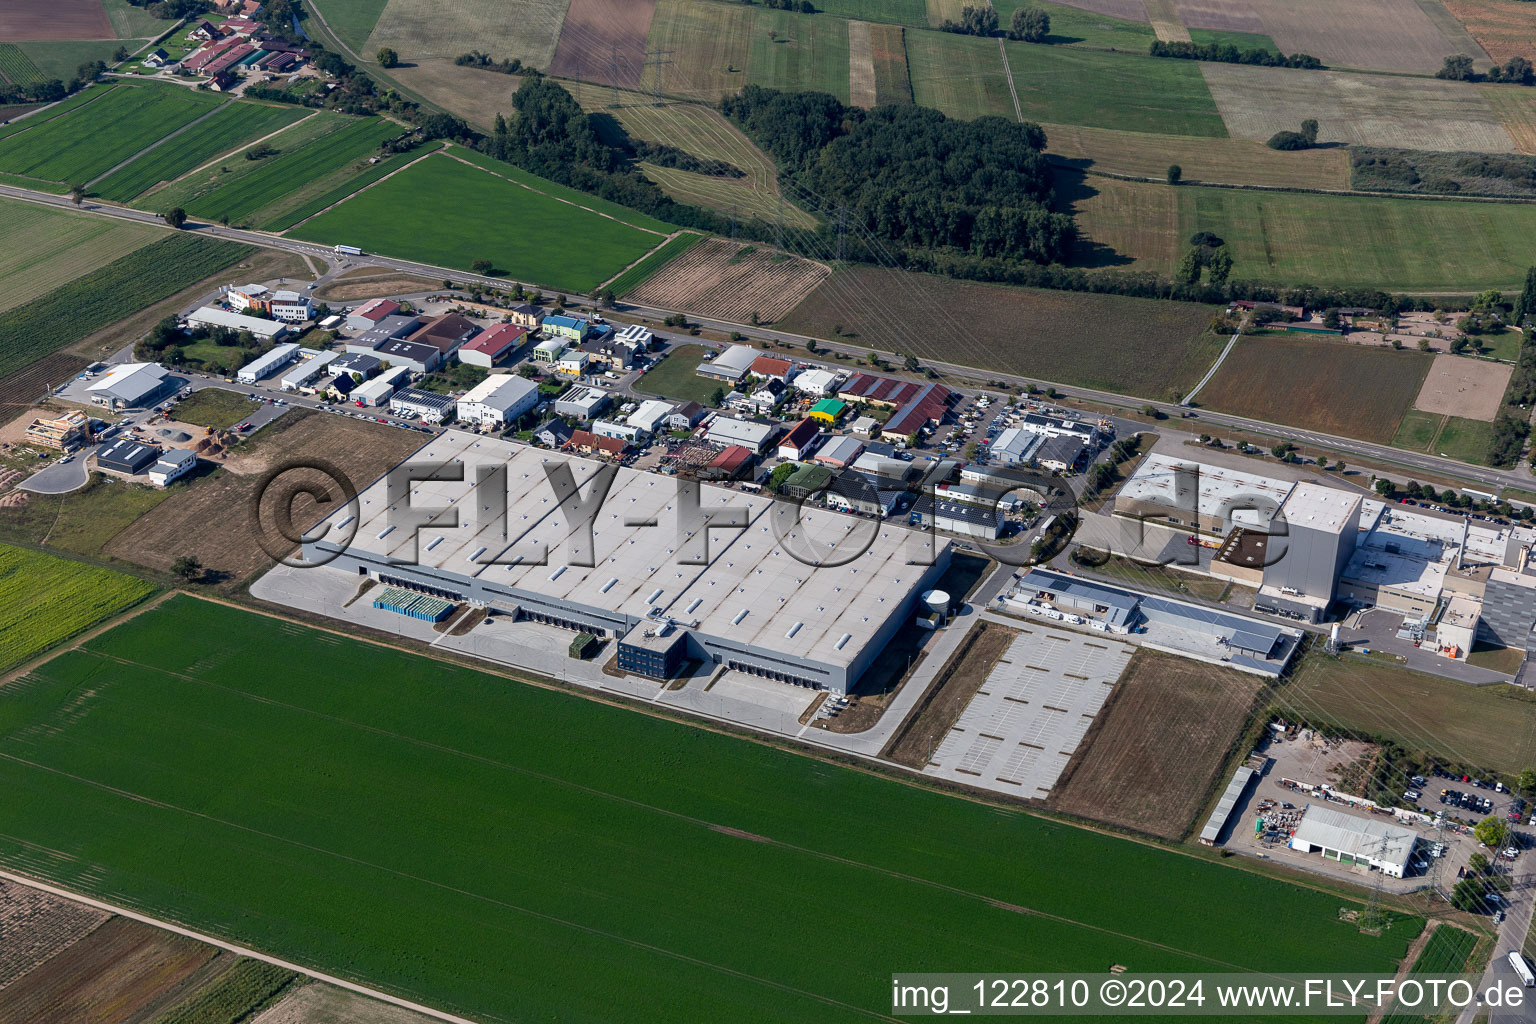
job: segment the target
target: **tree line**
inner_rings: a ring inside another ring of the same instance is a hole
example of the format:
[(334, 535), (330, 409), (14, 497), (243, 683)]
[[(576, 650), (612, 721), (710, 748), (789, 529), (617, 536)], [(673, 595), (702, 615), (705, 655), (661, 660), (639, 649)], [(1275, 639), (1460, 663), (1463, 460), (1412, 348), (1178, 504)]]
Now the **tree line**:
[(1483, 81), (1523, 85), (1527, 86), (1536, 84), (1536, 74), (1530, 60), (1522, 56), (1511, 56), (1502, 65), (1494, 63), (1486, 74), (1476, 72), (1471, 56), (1464, 54), (1445, 56), (1442, 67), (1437, 71), (1435, 77), (1446, 80), (1474, 82)]
[(62, 99), (94, 82), (107, 71), (107, 65), (99, 60), (85, 63), (79, 66), (74, 77), (67, 82), (56, 79), (39, 82), (26, 82), (15, 84), (0, 78), (0, 104), (41, 103), (51, 103)]
[(782, 172), (828, 205), (839, 203), (868, 235), (897, 247), (948, 250), (964, 255), (1050, 262), (1067, 259), (1078, 234), (1070, 216), (1052, 211), (1052, 171), (1044, 153), (1046, 138), (1041, 127), (992, 116), (964, 122), (923, 107), (896, 104), (867, 110), (846, 106), (829, 94), (806, 92), (789, 93), (748, 84), (738, 96), (723, 99), (720, 110), (774, 157)]
[[(962, 8), (960, 21), (945, 19), (940, 27), (944, 32), (990, 37), (999, 34), (1000, 21), (997, 11), (990, 5), (973, 6), (967, 5)], [(1049, 15), (1042, 9), (1030, 6), (1020, 6), (1013, 11), (1006, 37), (1013, 40), (1037, 43), (1046, 42), (1050, 32)]]
[(1244, 50), (1231, 43), (1197, 43), (1193, 42), (1154, 40), (1150, 46), (1150, 55), (1156, 57), (1299, 69), (1321, 69), (1325, 67), (1318, 58), (1305, 54), (1284, 55), (1274, 51), (1258, 48)]

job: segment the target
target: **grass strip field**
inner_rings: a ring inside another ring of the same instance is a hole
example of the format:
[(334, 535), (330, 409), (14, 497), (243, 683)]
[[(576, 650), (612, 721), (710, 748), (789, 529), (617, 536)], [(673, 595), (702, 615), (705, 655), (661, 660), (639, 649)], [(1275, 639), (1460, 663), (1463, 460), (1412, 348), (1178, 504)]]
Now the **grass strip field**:
[(900, 26), (874, 24), (870, 27), (876, 100), (879, 105), (898, 104), (912, 103), (912, 93), (906, 55), (904, 31)]
[[(277, 204), (308, 182), (366, 158), (384, 141), (399, 134), (400, 127), (378, 118), (349, 119), (335, 130), (317, 140), (256, 161), (240, 161), (255, 164), (254, 170), (241, 176), (226, 178), (222, 184), (189, 203), (185, 209), (196, 216), (238, 224), (261, 223), (264, 208)], [(270, 145), (279, 149), (279, 141), (273, 140)]]
[[(1340, 896), (895, 782), (759, 745), (182, 596), (46, 664), (0, 697), (0, 862), (308, 964), (325, 964), (352, 977), (457, 1013), (503, 1020), (863, 1020), (890, 1007), (889, 978), (846, 963), (908, 963), (916, 970), (1003, 960), (1033, 971), (1121, 963), (1141, 972), (1204, 968), (1303, 970), (1326, 958), (1331, 970), (1391, 971), (1423, 924), (1403, 917), (1377, 938), (1340, 919)], [(785, 899), (810, 881), (838, 895), (838, 914), (818, 900)], [(842, 952), (838, 958), (805, 955), (807, 934)]]
[(355, 123), (356, 119), (336, 112), (322, 110), (311, 114), (277, 133), (263, 145), (275, 151), (277, 155), (255, 160), (244, 159), (243, 153), (234, 154), (193, 173), (189, 172), (170, 184), (153, 188), (137, 197), (132, 204), (139, 208), (163, 211), (177, 205), (190, 210), (193, 205), (221, 188), (234, 186), (239, 180), (264, 170), (267, 162), (317, 143)]
[(231, 264), (251, 251), (250, 246), (184, 234), (171, 234), (57, 288), (34, 301), (0, 315), (0, 377), (13, 373), (32, 361), (83, 338), (175, 293)]
[(1001, 25), (1007, 28), (1015, 10), (1021, 7), (1035, 7), (1045, 12), (1050, 18), (1050, 34), (1047, 40), (1050, 44), (1125, 51), (1144, 55), (1156, 33), (1146, 21), (1132, 21), (1091, 10), (1038, 0), (999, 0), (992, 5), (998, 12)]
[[(1467, 968), (1467, 961), (1477, 947), (1478, 937), (1467, 930), (1442, 922), (1430, 936), (1410, 969), (1410, 974), (1447, 975), (1460, 973)], [(1418, 1024), (1426, 1019), (1422, 1013), (1398, 1012), (1394, 1007), (1382, 1020), (1382, 1024)]]
[(313, 5), (337, 37), (350, 48), (361, 53), (388, 0), (321, 0)]
[(103, 0), (103, 4), (114, 31), (119, 38), (132, 40), (154, 38), (167, 29), (167, 22), (147, 12), (144, 8), (132, 5), (125, 0)]
[(95, 84), (88, 87), (71, 97), (37, 112), (27, 117), (0, 126), (0, 140), (4, 140), (16, 134), (36, 128), (46, 121), (62, 116), (105, 97), (120, 87), (115, 84)]
[(165, 236), (162, 228), (93, 216), (27, 202), (0, 199), (0, 313), (25, 304), (74, 279)]
[(644, 283), (672, 259), (682, 254), (702, 240), (703, 236), (692, 232), (682, 232), (667, 241), (610, 281), (607, 287), (620, 296)]
[(58, 195), (62, 195), (69, 191), (69, 187), (61, 183), (41, 180), (0, 171), (0, 183)]
[(1199, 406), (1328, 433), (1388, 444), (1418, 395), (1433, 358), (1425, 353), (1281, 336), (1241, 337), (1213, 379), (1200, 391)]
[(696, 371), (705, 353), (705, 348), (695, 345), (684, 345), (672, 349), (649, 369), (636, 384), (636, 389), (646, 394), (661, 396), (676, 401), (696, 401), (706, 405), (713, 392), (721, 385), (719, 381), (699, 376)]
[(173, 87), (137, 85), (115, 88), (97, 100), (0, 141), (0, 170), (68, 183), (82, 183), (101, 175), (154, 141), (204, 115), (223, 100), (216, 96)]
[[(325, 244), (350, 244), (393, 256), (467, 270), (476, 259), (489, 259), (497, 273), (584, 295), (658, 244), (662, 238), (588, 209), (582, 209), (542, 191), (536, 191), (444, 154), (433, 154), (296, 228), (293, 235)], [(580, 246), (570, 244), (571, 238), (581, 238)]]
[(1261, 142), (1243, 139), (1164, 135), (1051, 123), (1042, 123), (1047, 138), (1050, 155), (1077, 168), (1162, 179), (1171, 163), (1181, 165), (1184, 181), (1331, 189), (1349, 189), (1351, 170), (1346, 149), (1317, 149), (1289, 152), (1270, 150)]
[(96, 184), (92, 190), (98, 197), (117, 202), (127, 202), (160, 183), (171, 181), (223, 153), (228, 152), (298, 121), (309, 113), (303, 108), (234, 101), (228, 104), (185, 132), (139, 157)]
[(453, 157), (552, 198), (619, 221), (630, 226), (667, 236), (676, 231), (678, 227), (627, 207), (535, 175), (520, 168), (461, 146), (451, 146), (448, 151)]
[(815, 5), (817, 12), (844, 19), (883, 22), (920, 27), (927, 27), (927, 10), (925, 0), (825, 0)]
[(422, 152), (407, 152), (393, 155), (357, 170), (350, 166), (341, 168), (317, 180), (267, 208), (270, 212), (263, 216), (258, 226), (265, 230), (283, 231), (343, 200), (422, 156)]
[(1436, 453), (1461, 461), (1481, 465), (1488, 465), (1488, 454), (1492, 442), (1493, 428), (1490, 422), (1448, 415), (1432, 447)]
[(1443, 415), (1410, 408), (1403, 416), (1391, 441), (1392, 446), (1413, 451), (1424, 452), (1429, 450), (1439, 432), (1444, 419)]
[(937, 109), (949, 116), (968, 119), (991, 115), (1016, 118), (998, 46), (994, 40), (932, 31), (913, 30), (905, 33), (910, 85), (915, 103)]
[(752, 84), (792, 91), (815, 91), (829, 93), (845, 103), (850, 102), (848, 21), (763, 8), (753, 8), (749, 77)]
[(0, 543), (0, 671), (11, 668), (97, 622), (140, 601), (155, 591), (155, 586), (136, 577)]
[(25, 85), (36, 82), (46, 81), (41, 71), (16, 44), (0, 42), (0, 76), (14, 85)]
[(1031, 376), (1037, 379), (1159, 399), (1190, 389), (1208, 369), (1226, 341), (1206, 332), (1214, 307), (1198, 304), (992, 285), (865, 266), (839, 268), (776, 326), (782, 330), (827, 339), (834, 337), (947, 362)]
[(1474, 764), (1513, 776), (1536, 760), (1536, 706), (1522, 690), (1512, 697), (1500, 692), (1504, 687), (1471, 687), (1459, 682), (1360, 657), (1333, 658), (1309, 653), (1276, 695), (1276, 702), (1287, 711), (1314, 723), (1332, 723), (1356, 735), (1382, 736), (1394, 740), (1406, 748), (1438, 754), (1452, 762)]
[[(18, 44), (27, 57), (37, 66), (44, 80), (55, 79), (66, 82), (74, 78), (82, 65), (97, 61), (112, 65), (115, 52), (121, 44), (112, 40), (59, 40), (55, 41), (29, 41)], [(127, 48), (132, 51), (138, 44), (128, 44)]]

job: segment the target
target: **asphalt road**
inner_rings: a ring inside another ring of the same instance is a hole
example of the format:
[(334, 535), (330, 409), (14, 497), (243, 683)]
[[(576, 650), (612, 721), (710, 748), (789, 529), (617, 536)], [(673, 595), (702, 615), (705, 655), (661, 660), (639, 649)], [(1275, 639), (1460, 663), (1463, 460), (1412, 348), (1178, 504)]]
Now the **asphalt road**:
[[(1408, 473), (1418, 470), (1455, 478), (1487, 488), (1511, 487), (1536, 490), (1536, 478), (1524, 463), (1512, 470), (1494, 470), (1432, 455), (1408, 452), (1376, 444), (1235, 415), (1201, 410), (1195, 418), (1182, 421), (1195, 429), (1234, 429), (1329, 450), (1335, 453), (1402, 467)], [(334, 250), (317, 244), (260, 232), (188, 221), (184, 229), (262, 247), (287, 251), (324, 262), (328, 269), (325, 279), (352, 267), (373, 266), (432, 279), (447, 279), (505, 290), (518, 282), (405, 260), (369, 255), (338, 258)], [(992, 379), (1015, 385), (1029, 384), (1053, 387), (1064, 396), (1124, 408), (1139, 408), (1148, 404), (1175, 420), (1188, 411), (1175, 403), (1145, 401), (1128, 396), (945, 362), (929, 360), (924, 364), (947, 376)], [(735, 331), (752, 341), (772, 340), (804, 345), (810, 337), (689, 314), (691, 322), (720, 331)], [(86, 201), (79, 209), (95, 214), (143, 223), (160, 223), (160, 218), (152, 213)], [(70, 198), (0, 184), (0, 196), (67, 208), (74, 206)], [(815, 339), (822, 348), (862, 357), (870, 348)], [(680, 311), (627, 303), (622, 307), (661, 317)]]

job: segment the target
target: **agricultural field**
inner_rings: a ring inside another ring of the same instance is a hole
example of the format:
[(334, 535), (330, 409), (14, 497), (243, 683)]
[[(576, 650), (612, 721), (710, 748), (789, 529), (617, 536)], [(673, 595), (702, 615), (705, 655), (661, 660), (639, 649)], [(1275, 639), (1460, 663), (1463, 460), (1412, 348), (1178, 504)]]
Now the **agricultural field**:
[(1262, 142), (1245, 139), (1163, 135), (1042, 122), (1048, 141), (1048, 152), (1071, 167), (1163, 180), (1169, 165), (1179, 164), (1186, 183), (1199, 182), (1329, 189), (1350, 188), (1349, 152), (1342, 148), (1315, 149), (1286, 152), (1268, 149)]
[(452, 58), (474, 49), (490, 52), (497, 60), (519, 59), (539, 69), (549, 68), (570, 0), (388, 0), (364, 46), (357, 51), (368, 62), (381, 47), (393, 47), (404, 58)]
[(73, 78), (82, 64), (98, 60), (111, 66), (116, 49), (124, 45), (131, 51), (139, 45), (136, 41), (124, 44), (112, 39), (96, 40), (76, 40), (23, 42), (19, 46), (26, 55), (39, 69), (45, 79), (58, 79), (66, 82)]
[(1436, 356), (1415, 404), (1415, 409), (1491, 422), (1496, 417), (1513, 371), (1511, 365), (1443, 353)]
[(163, 299), (233, 263), (252, 251), (249, 246), (186, 234), (169, 234), (73, 281), (56, 288), (32, 302), (0, 314), (0, 378), (15, 372), (37, 358), (50, 354)]
[(1536, 154), (1536, 106), (1516, 87), (1486, 85), (1479, 88), (1483, 98), (1489, 108), (1498, 118), (1513, 142), (1515, 152), (1528, 155)]
[(149, 13), (142, 7), (135, 6), (124, 0), (102, 0), (109, 19), (114, 31), (119, 38), (127, 40), (137, 40), (154, 38), (167, 29), (167, 22)]
[(13, 309), (166, 235), (162, 229), (11, 200), (0, 200), (0, 314)]
[(12, 136), (37, 127), (44, 123), (79, 109), (84, 106), (106, 97), (120, 87), (115, 84), (98, 84), (89, 86), (67, 99), (49, 106), (47, 110), (28, 118), (0, 125), (0, 140), (8, 139)]
[(1055, 176), (1056, 208), (1072, 213), (1080, 235), (1072, 260), (1075, 265), (1090, 267), (1108, 266), (1118, 269), (1168, 274), (1187, 247), (1187, 232), (1181, 232), (1180, 202), (1183, 191), (1102, 177), (1092, 177), (1061, 169)]
[(794, 91), (805, 90), (829, 93), (844, 102), (849, 102), (849, 59), (848, 22), (819, 15), (806, 15), (765, 8), (753, 8), (754, 16), (750, 39), (749, 81), (758, 85)]
[(1001, 25), (1005, 27), (1010, 24), (1014, 10), (1023, 6), (1039, 7), (1050, 17), (1050, 35), (1047, 39), (1051, 44), (1126, 51), (1140, 55), (1146, 54), (1154, 35), (1142, 4), (1133, 0), (1139, 13), (1135, 20), (1040, 0), (1000, 0), (992, 6), (998, 11)]
[(0, 670), (7, 670), (150, 595), (156, 588), (150, 583), (128, 575), (0, 543)]
[(40, 396), (47, 390), (75, 376), (89, 364), (89, 360), (77, 355), (61, 352), (38, 359), (16, 372), (0, 377), (0, 422), (9, 422), (34, 406)]
[[(296, 236), (327, 244), (354, 244), (375, 252), (468, 270), (475, 259), (490, 259), (497, 273), (584, 295), (664, 240), (665, 236), (576, 207), (548, 192), (538, 191), (445, 154), (428, 157), (296, 228)], [(566, 243), (574, 236), (584, 240), (579, 248)], [(419, 201), (422, 195), (432, 196), (430, 205)], [(518, 225), (514, 233), (504, 229), (508, 224)]]
[(6, 936), (6, 942), (0, 952), (0, 991), (38, 964), (64, 950), (104, 923), (110, 915), (80, 903), (58, 897), (41, 890), (0, 879), (0, 925)]
[[(254, 169), (242, 175), (217, 176), (213, 190), (195, 197), (184, 206), (189, 214), (234, 224), (267, 227), (269, 218), (279, 217), (294, 204), (304, 201), (304, 186), (331, 174), (363, 163), (384, 141), (400, 134), (400, 127), (385, 120), (346, 118), (335, 130), (306, 145), (292, 146), (282, 134), (267, 143), (279, 153), (255, 161), (240, 159), (239, 163), (255, 165)], [(176, 185), (162, 193), (151, 193), (141, 201), (164, 204)]]
[(1474, 687), (1442, 677), (1415, 672), (1396, 665), (1348, 655), (1336, 659), (1309, 652), (1276, 694), (1276, 703), (1286, 712), (1315, 723), (1329, 722), (1354, 734), (1391, 738), (1406, 748), (1436, 754), (1454, 763), (1474, 764), (1512, 776), (1536, 762), (1536, 705), (1523, 692), (1513, 697), (1500, 692), (1501, 688)]
[(848, 25), (849, 65), (849, 105), (868, 109), (877, 105), (871, 24), (863, 21), (850, 21)]
[(141, 85), (121, 85), (65, 116), (50, 118), (0, 140), (0, 170), (63, 183), (84, 183), (106, 172), (155, 141), (209, 113), (223, 99), (183, 88)]
[(1264, 679), (1184, 658), (1143, 649), (1135, 655), (1050, 795), (1046, 806), (1074, 815), (1091, 818), (1171, 840), (1181, 840), (1201, 811), (1211, 786), (1254, 711)]
[(680, 232), (605, 284), (606, 288), (621, 296), (637, 287), (653, 276), (669, 262), (703, 240), (703, 236), (693, 232)]
[(1437, 70), (1445, 56), (1459, 52), (1482, 56), (1450, 17), (1433, 18), (1415, 0), (1357, 0), (1346, 5), (1322, 0), (1228, 0), (1212, 3), (1207, 0), (1177, 0), (1185, 24), (1194, 29), (1267, 34), (1283, 53), (1306, 53), (1317, 57), (1327, 65), (1382, 71), (1428, 73)]
[(644, 374), (635, 387), (640, 392), (677, 401), (695, 401), (707, 405), (712, 394), (720, 385), (719, 381), (699, 376), (696, 371), (706, 351), (701, 345), (681, 345), (673, 348)]
[(232, 102), (218, 109), (211, 115), (170, 140), (165, 140), (120, 169), (91, 184), (92, 193), (106, 200), (126, 203), (158, 184), (174, 180), (215, 158), (276, 132), (310, 114), (305, 108), (248, 102)]
[(995, 41), (938, 32), (912, 31), (905, 34), (906, 50), (910, 85), (915, 103), (937, 109), (949, 116), (968, 119), (991, 115), (1014, 119), (1015, 114), (1000, 54)]
[[(1425, 150), (1488, 152), (1511, 152), (1515, 147), (1501, 116), (1490, 107), (1481, 90), (1460, 83), (1421, 78), (1219, 64), (1198, 64), (1230, 136), (1262, 142), (1279, 130), (1295, 130), (1304, 118), (1319, 121), (1319, 141)], [(1536, 105), (1536, 98), (1523, 95), (1530, 90), (1513, 90), (1522, 94), (1515, 102), (1529, 108)]]
[(308, 983), (294, 986), (273, 1006), (251, 1019), (250, 1024), (436, 1024), (437, 1019), (390, 1004), (374, 1000), (343, 988), (319, 983)]
[(641, 83), (649, 89), (659, 74), (662, 93), (713, 103), (749, 83), (788, 90), (805, 89), (827, 92), (847, 102), (849, 98), (848, 21), (823, 15), (804, 15), (754, 6), (725, 5), (704, 0), (661, 0), (652, 19), (648, 47), (653, 50), (672, 50), (671, 63), (647, 69)]
[(137, 208), (161, 211), (177, 206), (189, 209), (221, 189), (237, 187), (244, 178), (265, 170), (272, 161), (295, 154), (358, 123), (358, 119), (332, 111), (314, 112), (282, 130), (261, 145), (277, 152), (259, 160), (246, 160), (241, 153), (231, 153), (227, 159), (196, 168), (165, 186), (157, 186), (138, 196), (132, 204)]
[(1280, 336), (1242, 337), (1213, 379), (1199, 392), (1199, 406), (1332, 434), (1388, 444), (1419, 391), (1433, 358), (1423, 353)]
[(534, 175), (517, 167), (464, 147), (455, 145), (449, 148), (450, 155), (461, 162), (475, 166), (523, 187), (543, 194), (566, 204), (598, 213), (630, 226), (662, 235), (671, 235), (678, 227), (633, 209)]
[[(1304, 970), (1326, 952), (1330, 970), (1391, 971), (1423, 924), (1402, 916), (1382, 936), (1366, 936), (1339, 915), (1341, 896), (926, 790), (775, 749), (189, 597), (179, 597), (35, 671), (0, 695), (0, 753), (25, 753), (0, 762), (0, 860), (304, 963), (344, 964), (353, 978), (475, 1018), (854, 1020), (889, 1007), (888, 979), (847, 970), (846, 962), (912, 964), (913, 970), (1004, 959), (1024, 970), (1075, 970), (1085, 963), (1122, 963), (1136, 970)], [(839, 895), (842, 913), (828, 914), (821, 901), (783, 899), (809, 878)], [(804, 955), (808, 933), (842, 952), (837, 959)], [(82, 680), (91, 680), (90, 714), (72, 713)], [(880, 823), (922, 822), (924, 843)], [(1115, 863), (1083, 886), (1083, 865)], [(164, 856), (164, 834), (176, 833), (181, 857)], [(77, 849), (75, 859), (42, 856), (37, 849)], [(841, 812), (817, 813), (806, 792)], [(688, 863), (688, 872), (657, 870), (667, 862)]]
[(0, 77), (13, 84), (20, 85), (47, 80), (39, 69), (18, 46), (12, 43), (0, 42)]
[[(1297, 194), (1275, 195), (1226, 189), (1180, 188), (1180, 242), (1198, 231), (1211, 231), (1225, 240), (1234, 260), (1232, 278), (1415, 291), (1470, 291), (1482, 288), (1518, 289), (1528, 260), (1524, 242), (1536, 228), (1536, 206), (1366, 197)], [(1132, 185), (1131, 188), (1156, 189), (1156, 185)]]
[(1454, 416), (1447, 416), (1432, 446), (1434, 453), (1465, 462), (1483, 465), (1489, 464), (1489, 453), (1493, 438), (1492, 425), (1487, 421)]
[(0, 993), (0, 1024), (119, 1024), (142, 1019), (215, 958), (214, 947), (122, 917), (114, 917), (21, 976)]
[(0, 9), (0, 39), (16, 42), (36, 40), (91, 39), (111, 38), (114, 34), (112, 25), (100, 0), (8, 0)]
[[(359, 490), (421, 446), (421, 434), (371, 422), (291, 409), (229, 455), (222, 470), (178, 482), (174, 499), (156, 505), (103, 542), (105, 555), (167, 573), (178, 555), (196, 555), (208, 570), (207, 582), (235, 584), (271, 564), (274, 558), (262, 548), (261, 528), (252, 520), (261, 475), (281, 460), (283, 464), (306, 464), (306, 460), (323, 459), (348, 476)], [(298, 502), (292, 512), (303, 529), (313, 524), (305, 519), (311, 506)]]
[(408, 152), (393, 155), (359, 169), (352, 166), (343, 167), (319, 178), (268, 208), (272, 212), (262, 218), (262, 229), (280, 232), (285, 231), (329, 208), (424, 156), (425, 152)]
[(1442, 414), (1425, 412), (1415, 409), (1409, 409), (1403, 416), (1391, 441), (1392, 446), (1408, 450), (1423, 452), (1430, 450), (1446, 417)]
[(1257, 49), (1272, 53), (1280, 53), (1279, 48), (1267, 34), (1259, 33), (1227, 31), (1197, 28), (1189, 30), (1191, 41), (1200, 44), (1232, 45), (1244, 51)]
[(876, 103), (881, 105), (912, 103), (912, 93), (906, 56), (904, 30), (898, 26), (874, 24), (870, 29)]
[(922, 27), (929, 25), (927, 7), (923, 0), (826, 0), (815, 5), (818, 12), (832, 17)]
[(570, 79), (602, 83), (614, 87), (635, 88), (640, 84), (646, 57), (646, 43), (657, 0), (570, 0), (549, 70), (550, 74)]
[(85, 487), (59, 496), (30, 495), (24, 503), (0, 507), (0, 538), (31, 545), (45, 544), (56, 549), (94, 557), (114, 535), (169, 497), (171, 492), (146, 485), (128, 485), (96, 475)]
[(1523, 4), (1497, 0), (1444, 0), (1444, 6), (1466, 29), (1492, 60), (1502, 63), (1512, 56), (1528, 57), (1536, 51), (1536, 11), (1529, 10)]
[(709, 239), (673, 260), (626, 297), (636, 302), (739, 323), (778, 321), (803, 301), (832, 272), (825, 265), (771, 250), (732, 243), (723, 239)]
[(248, 1020), (250, 1015), (273, 1000), (299, 977), (295, 972), (257, 959), (225, 957), (233, 962), (205, 984), (192, 987), (191, 991), (156, 1018), (156, 1024), (223, 1024)]
[(1164, 400), (1188, 389), (1203, 376), (1226, 341), (1206, 331), (1215, 307), (1196, 304), (984, 284), (865, 266), (838, 268), (807, 300), (775, 325), (782, 330), (968, 366), (1029, 376), (1040, 380)]
[(311, 0), (311, 5), (323, 18), (325, 23), (342, 43), (360, 54), (366, 50), (366, 44), (387, 4), (387, 0)]

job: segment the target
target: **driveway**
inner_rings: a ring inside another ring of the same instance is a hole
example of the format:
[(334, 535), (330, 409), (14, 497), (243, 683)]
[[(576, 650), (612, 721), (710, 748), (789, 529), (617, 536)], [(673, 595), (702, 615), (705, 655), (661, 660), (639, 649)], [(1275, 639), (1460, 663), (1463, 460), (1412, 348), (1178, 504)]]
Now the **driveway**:
[(55, 460), (20, 484), (18, 488), (39, 494), (64, 494), (83, 487), (88, 481), (87, 459), (96, 450), (92, 447), (76, 451), (72, 460), (64, 465)]

